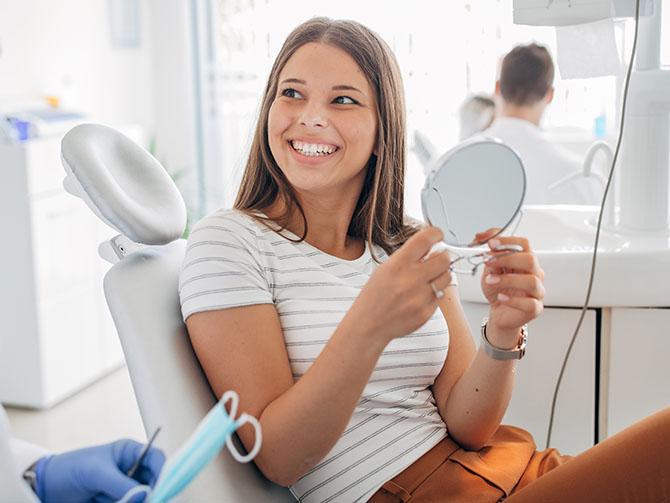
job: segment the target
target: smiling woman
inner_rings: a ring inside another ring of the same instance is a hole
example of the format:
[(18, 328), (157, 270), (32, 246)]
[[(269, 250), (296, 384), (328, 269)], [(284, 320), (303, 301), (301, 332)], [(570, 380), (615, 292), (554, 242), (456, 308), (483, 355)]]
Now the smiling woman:
[[(567, 473), (559, 482), (582, 483), (580, 495), (588, 494), (586, 476), (604, 461), (612, 472), (625, 449), (616, 446), (569, 463), (553, 449), (538, 453), (528, 432), (500, 424), (511, 395), (517, 358), (525, 352), (526, 324), (542, 312), (543, 274), (526, 238), (503, 236), (489, 242), (494, 258), (486, 263), (482, 290), (490, 306), (482, 347), (476, 350), (451, 276), (449, 254), (430, 251), (444, 237), (437, 227), (422, 228), (405, 218), (403, 195), (405, 172), (405, 126), (402, 81), (392, 52), (378, 35), (356, 22), (315, 18), (297, 27), (285, 41), (270, 74), (240, 192), (233, 210), (220, 209), (197, 224), (189, 238), (179, 283), (182, 312), (195, 352), (217, 397), (229, 388), (238, 391), (241, 408), (258, 417), (263, 430), (263, 445), (254, 462), (268, 479), (288, 487), (301, 502), (350, 501), (496, 501), (518, 491), (522, 501), (548, 501), (547, 495), (563, 495), (542, 482), (547, 471)], [(656, 459), (670, 450), (670, 412), (644, 427), (658, 447), (646, 459)], [(637, 486), (649, 486), (649, 478), (668, 469), (668, 463), (652, 467), (639, 463), (646, 471)], [(242, 428), (238, 436), (249, 449), (254, 444), (253, 433)], [(512, 245), (522, 250), (511, 255), (498, 251)], [(538, 488), (534, 496), (524, 500), (525, 487)], [(637, 433), (627, 435), (628, 444), (643, 441)], [(561, 470), (565, 466), (580, 466), (579, 472)]]
[(268, 124), (269, 144), (275, 160), (295, 192), (300, 205), (314, 205), (308, 198), (318, 198), (322, 204), (341, 206), (346, 198), (353, 198), (354, 205), (366, 177), (366, 167), (376, 146), (377, 117), (375, 92), (355, 61), (344, 51), (331, 45), (320, 43), (307, 43), (295, 52), (279, 75), (279, 83), (275, 99), (270, 108)]
[(349, 226), (351, 236), (370, 245), (375, 241), (389, 253), (413, 234), (415, 228), (406, 224), (402, 213), (404, 193), (404, 102), (399, 69), (390, 49), (380, 38), (360, 25), (326, 21), (317, 18), (295, 30), (282, 49), (273, 66), (263, 100), (250, 155), (234, 208), (245, 211), (262, 210), (283, 227), (293, 228), (302, 239), (307, 235), (308, 223), (301, 207), (317, 199), (330, 213), (342, 204), (352, 205)]

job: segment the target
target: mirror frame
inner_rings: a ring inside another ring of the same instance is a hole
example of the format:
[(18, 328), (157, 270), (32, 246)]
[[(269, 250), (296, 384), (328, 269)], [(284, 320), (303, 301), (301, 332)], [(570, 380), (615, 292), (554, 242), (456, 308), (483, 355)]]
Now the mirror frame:
[(501, 234), (512, 224), (519, 214), (524, 203), (527, 187), (527, 178), (524, 164), (519, 154), (511, 147), (498, 138), (485, 136), (479, 136), (460, 143), (446, 152), (431, 163), (430, 170), (421, 192), (421, 201), (422, 213), (425, 220), (429, 225), (438, 227), (430, 221), (427, 202), (427, 196), (433, 189), (433, 184), (435, 177), (441, 166), (457, 153), (474, 148), (482, 144), (494, 144), (499, 145), (509, 150), (517, 159), (521, 168), (523, 183), (522, 191), (520, 200), (511, 218), (502, 226), (498, 232), (491, 236), (485, 242), (474, 244), (450, 244), (443, 240), (446, 245), (453, 248), (473, 248), (483, 245), (491, 239)]

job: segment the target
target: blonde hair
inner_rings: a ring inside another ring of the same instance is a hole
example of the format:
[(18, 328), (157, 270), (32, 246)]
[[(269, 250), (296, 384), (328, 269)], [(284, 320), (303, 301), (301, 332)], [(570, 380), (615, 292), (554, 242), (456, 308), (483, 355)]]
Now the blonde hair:
[(288, 37), (278, 55), (271, 70), (265, 90), (249, 156), (234, 207), (262, 220), (256, 212), (266, 209), (280, 197), (285, 202), (285, 212), (276, 220), (283, 230), (295, 208), (301, 213), (304, 224), (304, 231), (300, 241), (307, 235), (307, 221), (294, 190), (273, 157), (268, 140), (268, 113), (276, 95), (279, 75), (290, 58), (303, 45), (314, 42), (328, 44), (343, 50), (351, 56), (366, 76), (375, 92), (378, 126), (376, 155), (372, 154), (366, 166), (366, 177), (348, 229), (348, 235), (359, 238), (382, 247), (389, 255), (405, 242), (417, 229), (416, 225), (405, 221), (404, 208), (405, 146), (405, 114), (402, 81), (397, 63), (388, 45), (375, 33), (357, 22), (317, 17), (300, 24)]

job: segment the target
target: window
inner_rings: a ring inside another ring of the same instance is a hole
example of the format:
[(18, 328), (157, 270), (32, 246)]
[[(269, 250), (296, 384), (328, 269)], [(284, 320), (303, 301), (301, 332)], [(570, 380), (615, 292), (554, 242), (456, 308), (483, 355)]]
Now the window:
[[(546, 45), (556, 59), (555, 29), (551, 27), (515, 26), (512, 21), (512, 0), (481, 1), (461, 0), (446, 2), (441, 0), (368, 2), (357, 0), (319, 1), (311, 0), (214, 0), (216, 13), (213, 34), (216, 55), (210, 83), (219, 115), (220, 163), (205, 170), (223, 170), (222, 182), (223, 205), (232, 206), (244, 166), (263, 89), (272, 63), (286, 37), (297, 24), (316, 15), (355, 19), (377, 31), (392, 47), (401, 68), (406, 91), (408, 143), (411, 147), (414, 130), (420, 130), (443, 152), (458, 141), (458, 108), (468, 95), (479, 92), (493, 93), (498, 62), (505, 53), (516, 45), (533, 41)], [(547, 114), (545, 126), (555, 128), (573, 128), (589, 141), (595, 118), (605, 112), (610, 130), (615, 126), (617, 78), (613, 77), (564, 81), (557, 70), (555, 99)], [(419, 193), (424, 181), (423, 170), (416, 156), (408, 151), (406, 212), (415, 217), (421, 217)]]

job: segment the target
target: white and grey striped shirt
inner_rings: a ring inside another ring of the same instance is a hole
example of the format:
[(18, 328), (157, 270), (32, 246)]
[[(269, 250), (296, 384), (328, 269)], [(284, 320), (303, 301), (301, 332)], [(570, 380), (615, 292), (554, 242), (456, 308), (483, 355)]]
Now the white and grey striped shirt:
[[(329, 255), (305, 242), (295, 243), (237, 210), (220, 210), (198, 222), (190, 235), (180, 278), (180, 294), (183, 319), (196, 312), (257, 304), (273, 304), (278, 311), (294, 380), (299, 380), (315, 360), (377, 266), (367, 247), (362, 257), (350, 261)], [(412, 334), (394, 340), (385, 348), (344, 432), (329, 454), (290, 488), (293, 494), (303, 502), (365, 501), (388, 480), (401, 472), (445, 437), (446, 427), (439, 414), (430, 387), (445, 362), (449, 341), (446, 321), (438, 309), (428, 322)], [(380, 247), (375, 247), (375, 254), (383, 261), (389, 258)], [(283, 230), (283, 235), (296, 239), (292, 233)]]

